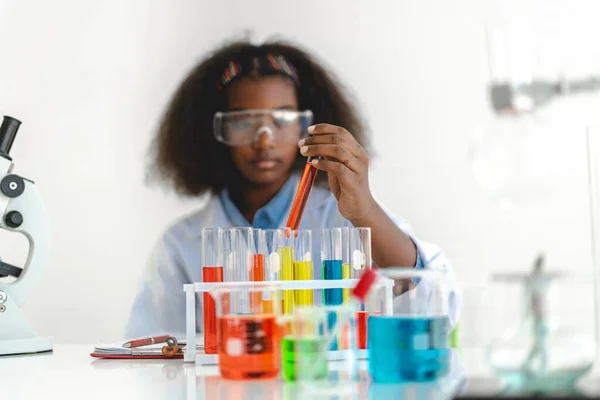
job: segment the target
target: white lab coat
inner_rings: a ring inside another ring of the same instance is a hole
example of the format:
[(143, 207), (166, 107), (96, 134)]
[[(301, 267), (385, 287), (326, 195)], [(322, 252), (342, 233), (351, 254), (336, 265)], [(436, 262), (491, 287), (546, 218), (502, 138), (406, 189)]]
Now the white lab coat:
[[(134, 301), (125, 333), (126, 338), (167, 333), (179, 335), (185, 333), (185, 295), (183, 291), (183, 284), (202, 281), (200, 232), (202, 227), (213, 227), (230, 228), (232, 224), (228, 217), (218, 196), (212, 196), (205, 207), (173, 223), (164, 233), (153, 248), (139, 286), (139, 291)], [(462, 295), (454, 279), (452, 268), (442, 251), (436, 246), (417, 239), (406, 221), (392, 215), (386, 211), (401, 230), (412, 238), (416, 245), (425, 268), (444, 271), (451, 282), (448, 294), (451, 329), (457, 322), (462, 302)], [(301, 223), (300, 229), (310, 229), (314, 232), (319, 232), (320, 228), (352, 226), (339, 212), (336, 200), (328, 189), (314, 186), (310, 196)], [(394, 309), (402, 309), (404, 297), (416, 295), (426, 299), (430, 290), (426, 281), (421, 281), (411, 293), (406, 293), (394, 299)], [(320, 244), (319, 234), (313, 234), (313, 276), (321, 277)], [(197, 326), (198, 332), (202, 331), (202, 318), (198, 313)], [(198, 310), (202, 310), (202, 296), (198, 295), (196, 305)], [(286, 217), (280, 223), (280, 227), (285, 227)], [(315, 302), (320, 303), (320, 296), (315, 296)], [(291, 179), (298, 181), (299, 177), (294, 174)]]

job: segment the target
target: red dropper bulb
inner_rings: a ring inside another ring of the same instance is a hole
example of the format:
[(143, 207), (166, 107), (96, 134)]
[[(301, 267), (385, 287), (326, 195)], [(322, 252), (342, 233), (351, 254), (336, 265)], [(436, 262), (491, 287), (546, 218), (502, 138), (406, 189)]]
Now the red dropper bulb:
[(364, 302), (369, 292), (377, 280), (379, 276), (377, 273), (375, 268), (368, 268), (370, 269), (365, 269), (359, 280), (356, 284), (351, 291), (351, 295), (356, 298), (362, 302)]

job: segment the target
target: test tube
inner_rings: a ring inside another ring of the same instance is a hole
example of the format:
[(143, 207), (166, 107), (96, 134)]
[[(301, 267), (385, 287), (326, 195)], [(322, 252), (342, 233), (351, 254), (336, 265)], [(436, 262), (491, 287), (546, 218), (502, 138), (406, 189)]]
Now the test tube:
[[(203, 228), (201, 231), (201, 250), (202, 282), (223, 282), (224, 278), (223, 263), (223, 232), (221, 228)], [(216, 354), (218, 345), (217, 328), (217, 322), (215, 310), (215, 302), (210, 293), (205, 292), (203, 295), (203, 328), (205, 353), (210, 354)]]
[[(265, 281), (275, 281), (279, 280), (281, 269), (281, 262), (278, 250), (283, 239), (283, 229), (264, 229), (264, 233), (266, 253), (266, 258)], [(273, 299), (267, 297), (263, 294), (261, 305), (264, 313), (270, 313), (273, 309)], [(281, 299), (281, 309), (283, 309), (283, 299)]]
[[(322, 279), (327, 280), (338, 280), (342, 279), (342, 228), (322, 228), (321, 233)], [(343, 289), (323, 289), (323, 303), (327, 305), (339, 305), (343, 303)]]
[[(246, 282), (250, 281), (250, 275), (253, 268), (254, 242), (254, 237), (255, 229), (248, 227), (234, 227), (232, 230), (232, 238), (233, 270), (233, 282)], [(245, 313), (249, 313), (250, 303), (250, 299), (249, 292), (240, 291), (233, 294), (231, 300), (232, 307), (234, 307), (234, 312)]]
[[(322, 228), (321, 233), (322, 275), (323, 280), (342, 280), (342, 258), (343, 248), (342, 244), (343, 232), (343, 228)], [(343, 304), (343, 289), (323, 289), (323, 304), (336, 306)], [(336, 312), (332, 311), (328, 313), (328, 325), (329, 329), (333, 329), (338, 317)], [(337, 337), (330, 350), (338, 350), (339, 341)]]
[[(353, 274), (351, 273), (350, 248), (349, 228), (345, 226), (342, 230), (342, 248), (343, 252), (342, 257), (342, 279), (353, 279)], [(350, 299), (350, 289), (343, 289), (343, 303), (346, 304)]]
[[(359, 278), (364, 270), (371, 267), (371, 230), (367, 227), (352, 227), (348, 229), (348, 247), (349, 275), (352, 278)], [(357, 345), (359, 349), (367, 349), (367, 320), (368, 316), (366, 310), (361, 310), (357, 312), (356, 320), (357, 326)]]
[(316, 167), (311, 163), (312, 159), (310, 156), (308, 159), (295, 196), (286, 226), (287, 227), (293, 230), (298, 230), (302, 216), (318, 171)]
[[(313, 280), (312, 248), (312, 234), (310, 230), (296, 230), (294, 233), (294, 250), (293, 273), (294, 280)], [(295, 305), (313, 306), (313, 289), (301, 289), (295, 291), (294, 295)]]
[[(265, 232), (260, 229), (253, 229), (251, 233), (251, 238), (252, 242), (251, 245), (252, 261), (249, 275), (250, 281), (265, 281), (266, 277), (266, 261), (267, 253)], [(261, 292), (251, 293), (251, 307), (255, 308), (260, 306), (262, 300), (261, 296)]]
[[(293, 231), (285, 227), (280, 238), (281, 242), (279, 245), (278, 250), (281, 265), (280, 278), (282, 280), (294, 280), (293, 268), (294, 236)], [(288, 314), (292, 313), (294, 306), (294, 290), (283, 290), (283, 313)]]

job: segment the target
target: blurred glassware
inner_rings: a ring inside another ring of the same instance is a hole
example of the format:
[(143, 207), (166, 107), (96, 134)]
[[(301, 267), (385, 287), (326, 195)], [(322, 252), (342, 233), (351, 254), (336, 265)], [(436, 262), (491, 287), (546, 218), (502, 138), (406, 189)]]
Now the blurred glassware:
[(488, 349), (488, 362), (497, 375), (507, 384), (508, 388), (524, 392), (553, 392), (573, 388), (579, 379), (591, 369), (595, 361), (597, 348), (594, 338), (597, 317), (594, 311), (594, 283), (589, 277), (581, 278), (570, 276), (567, 268), (562, 268), (560, 273), (551, 273), (546, 271), (543, 257), (539, 256), (536, 260), (533, 270), (530, 274), (506, 273), (494, 275), (490, 284), (501, 295), (502, 303), (519, 298), (518, 307), (510, 310), (513, 318), (504, 319), (504, 334), (492, 341)]

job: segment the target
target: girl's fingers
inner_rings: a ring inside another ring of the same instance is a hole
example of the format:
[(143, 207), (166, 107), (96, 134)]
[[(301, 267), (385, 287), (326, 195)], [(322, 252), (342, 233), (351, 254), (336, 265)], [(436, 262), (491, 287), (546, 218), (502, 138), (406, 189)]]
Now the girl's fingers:
[(310, 156), (315, 157), (323, 157), (328, 160), (335, 161), (345, 166), (353, 172), (358, 173), (361, 171), (361, 165), (358, 159), (349, 152), (346, 148), (333, 144), (315, 144), (313, 145), (305, 145), (300, 148), (301, 154), (308, 157)]
[(347, 130), (341, 127), (327, 124), (318, 124), (313, 126), (313, 130), (308, 129), (311, 136), (300, 141), (299, 146), (314, 144), (336, 144), (346, 148), (351, 154), (360, 159), (366, 158), (366, 153), (364, 149)]
[(356, 180), (356, 176), (348, 167), (341, 163), (333, 160), (315, 159), (310, 162), (318, 169), (326, 172), (331, 175), (336, 176), (339, 180), (343, 180), (351, 182)]

